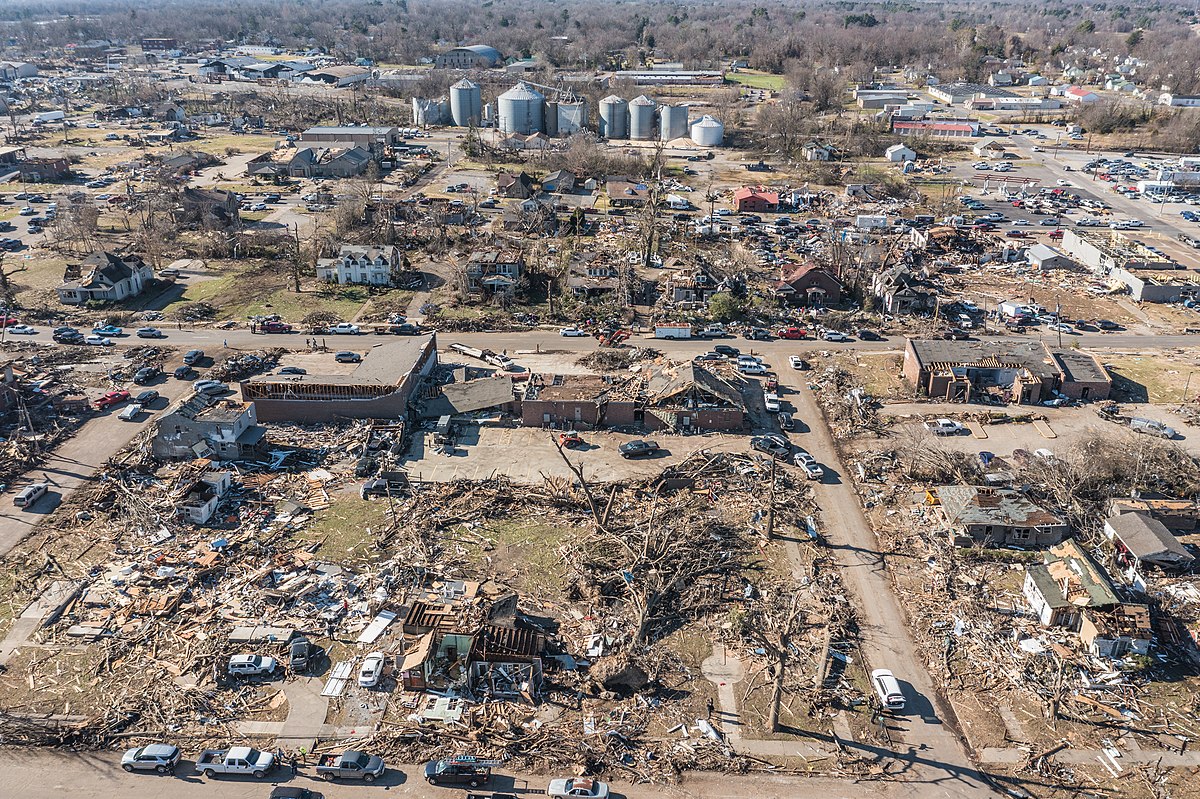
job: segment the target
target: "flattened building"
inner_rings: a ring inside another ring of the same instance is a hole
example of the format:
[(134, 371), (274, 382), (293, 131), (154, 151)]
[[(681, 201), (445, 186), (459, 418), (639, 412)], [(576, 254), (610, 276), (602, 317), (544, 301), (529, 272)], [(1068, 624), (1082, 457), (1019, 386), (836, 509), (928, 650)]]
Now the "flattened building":
[(1058, 543), (1068, 533), (1068, 525), (1063, 519), (1039, 506), (1022, 493), (1009, 489), (957, 485), (940, 487), (929, 493), (928, 499), (942, 507), (946, 521), (950, 525), (956, 546), (972, 546), (997, 547), (1013, 545), (1028, 547), (1042, 547)]
[(1094, 356), (1080, 351), (1052, 349), (1043, 341), (959, 341), (924, 339), (907, 339), (903, 364), (905, 379), (919, 392), (933, 398), (967, 402), (989, 396), (1004, 403), (1037, 404), (1053, 398), (1058, 394), (1072, 399), (1106, 400), (1111, 390), (1112, 378)]
[(352, 373), (331, 375), (266, 375), (253, 377), (241, 383), (241, 392), (244, 399), (254, 402), (262, 421), (330, 422), (347, 419), (394, 419), (406, 416), (415, 391), (437, 364), (436, 337), (432, 334), (401, 339), (374, 348)]
[(658, 367), (651, 372), (647, 381), (644, 423), (651, 430), (669, 430), (677, 432), (698, 432), (716, 430), (745, 431), (751, 427), (740, 383), (736, 385), (694, 361), (680, 364), (666, 364)]

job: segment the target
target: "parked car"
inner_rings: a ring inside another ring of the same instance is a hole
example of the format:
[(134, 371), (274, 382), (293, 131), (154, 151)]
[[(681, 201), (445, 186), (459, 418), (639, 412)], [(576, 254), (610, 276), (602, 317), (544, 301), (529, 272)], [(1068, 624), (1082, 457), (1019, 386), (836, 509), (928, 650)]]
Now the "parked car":
[(782, 328), (777, 332), (778, 338), (790, 340), (798, 340), (807, 338), (807, 330), (794, 326)]
[(8, 328), (8, 333), (18, 335), (34, 335), (38, 332), (35, 328), (24, 324), (17, 324)]
[(358, 676), (358, 684), (363, 687), (375, 687), (379, 682), (383, 673), (385, 662), (385, 657), (383, 653), (377, 651), (368, 654), (361, 665)]
[(775, 393), (769, 393), (764, 394), (764, 405), (767, 412), (778, 413), (780, 410), (780, 397)]
[(872, 330), (868, 329), (861, 329), (857, 331), (857, 335), (860, 340), (867, 341), (880, 341), (884, 340), (884, 337)]
[(229, 391), (229, 386), (220, 381), (212, 379), (204, 379), (193, 382), (193, 390), (198, 394), (202, 394), (212, 396), (225, 393)]
[(121, 765), (126, 772), (143, 771), (154, 771), (159, 774), (173, 773), (178, 765), (181, 757), (180, 749), (176, 746), (167, 744), (151, 744), (146, 746), (136, 748), (126, 751), (122, 758)]
[(769, 455), (777, 459), (784, 460), (791, 456), (791, 446), (787, 439), (779, 435), (765, 435), (753, 437), (750, 442), (751, 448)]
[(736, 357), (741, 354), (739, 349), (730, 345), (718, 344), (713, 347), (713, 351), (728, 357)]
[(580, 777), (557, 779), (551, 781), (545, 794), (552, 799), (606, 799), (610, 795), (607, 783), (590, 778)]
[(230, 657), (227, 666), (228, 673), (232, 676), (257, 676), (273, 674), (277, 667), (277, 662), (274, 657), (255, 654), (238, 654)]
[(424, 777), (430, 785), (441, 785), (464, 784), (474, 788), (487, 783), (491, 777), (491, 771), (490, 767), (478, 765), (473, 757), (458, 757), (450, 759), (428, 762), (424, 768)]
[(104, 336), (119, 336), (123, 335), (123, 328), (110, 324), (93, 326), (92, 334)]
[(791, 368), (802, 371), (809, 369), (809, 363), (797, 355), (788, 356)]
[(362, 356), (355, 352), (349, 351), (339, 351), (335, 356), (335, 361), (342, 363), (360, 363), (362, 360)]
[(794, 419), (791, 413), (787, 412), (780, 412), (777, 417), (781, 429), (785, 431), (790, 431), (794, 429)]
[(196, 772), (212, 780), (219, 774), (248, 775), (260, 779), (266, 776), (275, 766), (274, 755), (268, 752), (262, 752), (254, 748), (242, 746), (223, 750), (206, 750), (196, 759)]
[(627, 459), (654, 454), (660, 450), (658, 443), (651, 440), (633, 440), (620, 445), (618, 449), (622, 457)]
[(944, 418), (939, 419), (924, 421), (924, 428), (935, 435), (957, 435), (965, 429), (963, 425), (956, 421)]
[(821, 339), (825, 341), (830, 342), (844, 342), (849, 340), (848, 336), (839, 331), (831, 330), (822, 331)]
[(106, 337), (98, 335), (88, 335), (83, 340), (83, 344), (90, 346), (112, 346), (112, 340)]
[(203, 360), (205, 354), (202, 350), (194, 349), (185, 353), (183, 360), (184, 364), (192, 366)]
[(356, 335), (360, 333), (360, 329), (358, 325), (346, 322), (336, 324), (330, 328), (330, 333), (337, 335)]
[(24, 488), (14, 496), (13, 501), (14, 506), (27, 510), (37, 503), (37, 501), (47, 494), (49, 489), (49, 483), (39, 482), (30, 484)]
[(267, 333), (272, 333), (285, 334), (290, 333), (294, 330), (291, 325), (278, 321), (266, 321), (261, 327), (262, 332)]
[(269, 795), (269, 799), (325, 799), (324, 795), (304, 787), (296, 786), (281, 786), (274, 787)]
[(564, 327), (559, 330), (559, 335), (563, 337), (584, 337), (589, 336), (587, 332), (576, 327)]
[(943, 338), (951, 340), (968, 340), (971, 338), (970, 333), (958, 328), (952, 328), (943, 334)]
[(1129, 420), (1129, 427), (1136, 432), (1154, 436), (1169, 440), (1175, 438), (1177, 434), (1176, 430), (1162, 422), (1157, 420), (1135, 417)]
[(766, 375), (768, 370), (761, 363), (740, 362), (737, 367), (742, 374), (749, 375)]
[(301, 635), (296, 635), (289, 644), (289, 659), (288, 663), (289, 671), (299, 673), (307, 669), (310, 663), (319, 649), (312, 644), (307, 638)]
[(146, 390), (141, 392), (132, 399), (137, 404), (144, 406), (156, 401), (160, 396), (159, 392), (155, 390)]
[(278, 373), (280, 375), (305, 375), (308, 373), (304, 368), (296, 366), (285, 366), (280, 369)]
[(871, 682), (877, 696), (884, 707), (890, 710), (902, 710), (905, 706), (906, 700), (898, 681), (889, 669), (877, 669), (871, 672)]
[(102, 410), (117, 405), (130, 399), (130, 392), (125, 390), (114, 390), (106, 393), (96, 400), (94, 403), (96, 410)]
[(372, 783), (386, 771), (386, 765), (381, 757), (354, 750), (349, 750), (339, 755), (335, 754), (322, 755), (317, 763), (316, 770), (317, 775), (328, 781), (340, 779), (360, 780), (365, 783)]
[(795, 453), (793, 457), (793, 463), (802, 470), (808, 479), (813, 480), (818, 480), (822, 478), (824, 473), (822, 468), (811, 454), (802, 450)]
[(188, 365), (183, 365), (175, 369), (173, 373), (173, 377), (178, 380), (188, 380), (198, 375), (195, 369)]
[(152, 338), (156, 339), (161, 338), (165, 338), (165, 334), (160, 329), (153, 327), (144, 327), (137, 329), (136, 336), (140, 338)]

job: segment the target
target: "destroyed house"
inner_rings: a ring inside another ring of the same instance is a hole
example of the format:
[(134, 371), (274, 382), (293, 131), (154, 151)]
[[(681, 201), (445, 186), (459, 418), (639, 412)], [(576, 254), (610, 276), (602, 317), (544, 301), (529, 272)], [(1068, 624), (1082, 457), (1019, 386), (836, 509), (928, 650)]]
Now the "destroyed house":
[(399, 249), (393, 245), (370, 246), (342, 245), (336, 258), (319, 259), (316, 266), (317, 279), (340, 284), (353, 284), (387, 286), (392, 284), (395, 276), (401, 266), (401, 255)]
[(1195, 559), (1188, 550), (1164, 524), (1146, 513), (1132, 511), (1111, 516), (1104, 523), (1104, 534), (1113, 545), (1115, 563), (1124, 570), (1124, 578), (1144, 589), (1143, 571), (1147, 566), (1168, 571), (1177, 571), (1189, 568)]
[(742, 378), (736, 378), (737, 386), (696, 362), (678, 364), (664, 364), (653, 369), (647, 379), (644, 422), (649, 429), (679, 432), (701, 432), (713, 430), (748, 430), (750, 423), (741, 389)]
[(209, 470), (196, 479), (187, 483), (177, 506), (180, 516), (195, 524), (205, 524), (213, 517), (222, 497), (230, 490), (232, 482), (231, 472)]
[(512, 292), (524, 269), (524, 260), (519, 252), (505, 252), (498, 250), (486, 250), (472, 253), (466, 265), (465, 272), (468, 292), (486, 294)]
[(532, 702), (534, 696), (540, 692), (542, 681), (542, 656), (545, 650), (546, 640), (542, 633), (519, 626), (509, 627), (485, 623), (474, 636), (468, 658), (470, 686), (477, 694), (487, 698), (514, 700), (522, 698)]
[(151, 447), (154, 456), (160, 458), (206, 458), (227, 461), (257, 458), (265, 453), (265, 428), (259, 426), (254, 403), (231, 400), (213, 400), (202, 395), (196, 395), (159, 419)]
[(579, 297), (594, 298), (617, 291), (621, 284), (619, 267), (607, 260), (599, 251), (572, 253), (568, 266), (567, 284), (572, 293)]
[(172, 211), (174, 220), (180, 224), (193, 224), (226, 227), (235, 225), (240, 222), (238, 196), (232, 192), (216, 189), (206, 189), (187, 187), (179, 193), (179, 203)]
[(933, 503), (941, 506), (956, 546), (967, 547), (971, 546), (996, 547), (1012, 546), (1041, 547), (1057, 543), (1067, 534), (1068, 526), (1064, 520), (1037, 505), (1022, 493), (1009, 489), (955, 485), (934, 489), (928, 496)]
[(986, 396), (1003, 403), (1036, 404), (1051, 399), (1057, 394), (1071, 398), (1087, 400), (1103, 400), (1108, 398), (1112, 381), (1104, 367), (1091, 355), (1075, 350), (1053, 350), (1043, 341), (960, 341), (925, 339), (908, 339), (903, 362), (903, 375), (916, 390), (932, 398), (969, 402)]
[(937, 289), (930, 281), (916, 274), (912, 268), (904, 265), (898, 265), (877, 273), (872, 276), (872, 293), (878, 302), (880, 312), (898, 314), (930, 311), (935, 308), (938, 296)]
[(153, 276), (152, 268), (136, 255), (118, 255), (106, 252), (96, 252), (85, 258), (81, 264), (69, 266), (64, 275), (64, 283), (56, 289), (61, 302), (70, 305), (82, 305), (90, 301), (117, 302), (141, 294)]
[(294, 151), (271, 151), (255, 158), (247, 163), (246, 175), (279, 176), (315, 178), (345, 178), (361, 174), (366, 170), (372, 159), (370, 152), (361, 146), (344, 147), (303, 147)]
[(14, 146), (0, 147), (0, 178), (11, 176), (26, 182), (46, 182), (66, 179), (71, 175), (69, 159), (62, 157), (57, 158), (45, 157), (29, 157), (24, 147)]
[(1122, 603), (1106, 571), (1072, 538), (1051, 548), (1044, 558), (1044, 563), (1028, 567), (1022, 591), (1032, 610), (1044, 625), (1063, 628), (1079, 634), (1082, 643), (1093, 654), (1108, 657), (1119, 657), (1130, 652), (1145, 654), (1151, 642), (1150, 617), (1146, 606)]
[(673, 303), (707, 303), (713, 295), (729, 288), (724, 281), (719, 281), (702, 267), (698, 267), (694, 270), (672, 274), (666, 282), (665, 293)]
[(630, 380), (610, 377), (587, 375), (533, 375), (528, 382), (521, 403), (520, 410), (523, 426), (579, 430), (635, 425), (638, 419), (636, 398), (628, 393)]
[(241, 383), (242, 396), (256, 404), (260, 418), (266, 421), (330, 422), (348, 419), (396, 419), (406, 417), (413, 394), (437, 364), (436, 337), (431, 334), (406, 338), (375, 347), (350, 374), (262, 375)]
[(1166, 528), (1174, 533), (1190, 533), (1200, 530), (1200, 504), (1194, 500), (1142, 494), (1134, 497), (1116, 497), (1109, 501), (1109, 516), (1137, 511), (1143, 513), (1162, 523)]
[(605, 184), (605, 191), (609, 199), (610, 206), (615, 208), (644, 206), (649, 198), (649, 187), (644, 183), (637, 183), (621, 178), (609, 178)]

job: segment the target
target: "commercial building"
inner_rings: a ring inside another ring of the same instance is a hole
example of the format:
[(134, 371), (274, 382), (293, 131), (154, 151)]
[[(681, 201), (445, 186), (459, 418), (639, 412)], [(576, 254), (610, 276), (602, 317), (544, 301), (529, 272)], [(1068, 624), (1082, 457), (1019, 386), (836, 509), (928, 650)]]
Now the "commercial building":
[(260, 418), (267, 421), (330, 422), (347, 419), (398, 419), (406, 416), (416, 389), (437, 364), (436, 335), (429, 335), (404, 338), (375, 347), (350, 374), (265, 375), (253, 377), (241, 383), (242, 397), (255, 405)]
[(907, 381), (920, 393), (930, 397), (968, 403), (984, 396), (1003, 403), (1036, 404), (1061, 396), (1072, 399), (1100, 401), (1108, 399), (1113, 380), (1101, 363), (1091, 354), (1071, 349), (1053, 349), (1043, 341), (957, 341), (934, 339), (907, 339), (902, 370)]
[(908, 120), (892, 118), (891, 123), (892, 131), (901, 136), (927, 136), (935, 138), (962, 139), (971, 138), (979, 135), (979, 123), (971, 120), (940, 121), (930, 120)]
[(437, 54), (434, 58), (434, 69), (489, 69), (499, 65), (503, 58), (500, 52), (491, 46), (483, 45), (468, 45), (454, 48), (448, 51)]
[(305, 144), (322, 143), (332, 143), (362, 147), (377, 154), (400, 141), (399, 129), (395, 127), (381, 126), (316, 126), (301, 132), (300, 141)]
[(520, 405), (522, 425), (558, 429), (590, 430), (602, 427), (627, 427), (637, 425), (639, 417), (636, 395), (629, 387), (633, 379), (596, 375), (533, 375), (527, 384)]
[(745, 431), (751, 427), (743, 392), (745, 381), (731, 372), (725, 377), (694, 361), (680, 364), (664, 364), (652, 370), (647, 380), (643, 419), (645, 426), (651, 430), (666, 430), (682, 433), (716, 430)]
[(736, 190), (733, 195), (734, 210), (740, 213), (760, 213), (777, 211), (779, 204), (779, 196), (777, 192), (769, 191), (762, 187), (743, 187)]
[(987, 85), (967, 82), (952, 82), (926, 88), (929, 95), (942, 102), (951, 105), (963, 103), (974, 98), (1012, 98), (1018, 96), (1014, 93), (1000, 88)]

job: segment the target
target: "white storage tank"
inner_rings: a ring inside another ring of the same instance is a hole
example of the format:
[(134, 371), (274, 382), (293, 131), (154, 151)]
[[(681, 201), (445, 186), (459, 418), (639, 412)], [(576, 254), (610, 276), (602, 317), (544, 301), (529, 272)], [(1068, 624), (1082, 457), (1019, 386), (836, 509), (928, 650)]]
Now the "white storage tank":
[(450, 108), (453, 124), (462, 127), (478, 126), (482, 120), (482, 108), (481, 89), (478, 84), (468, 79), (464, 79), (450, 86)]
[(437, 99), (430, 99), (413, 97), (412, 101), (413, 119), (414, 125), (420, 127), (442, 125), (446, 123), (448, 104), (445, 98)]
[(544, 131), (547, 136), (555, 137), (559, 135), (558, 124), (559, 102), (555, 100), (548, 100), (545, 105), (544, 118)]
[(610, 139), (623, 139), (628, 137), (628, 104), (626, 100), (615, 95), (610, 95), (600, 101), (599, 108), (600, 123), (599, 130), (601, 136)]
[(688, 135), (688, 110), (686, 106), (661, 106), (660, 111), (660, 138), (664, 141), (670, 141)]
[(522, 134), (531, 134), (543, 131), (543, 121), (545, 98), (540, 92), (524, 82), (519, 82), (511, 89), (498, 97), (498, 127), (501, 132), (507, 134), (517, 133)]
[(690, 138), (697, 146), (712, 147), (722, 146), (724, 131), (722, 123), (710, 115), (705, 115), (692, 123), (690, 129)]
[(630, 102), (629, 107), (630, 124), (629, 129), (629, 136), (631, 140), (651, 140), (655, 138), (656, 131), (655, 120), (655, 112), (657, 105), (654, 100), (645, 95), (641, 95)]
[(565, 137), (577, 132), (586, 127), (588, 120), (588, 110), (587, 105), (583, 100), (559, 101), (558, 108), (558, 135)]

